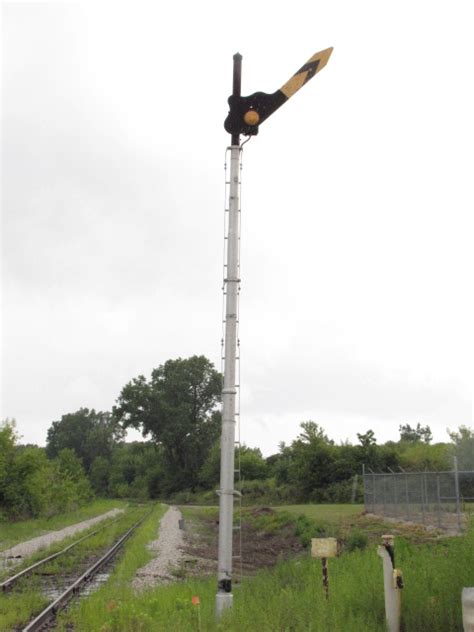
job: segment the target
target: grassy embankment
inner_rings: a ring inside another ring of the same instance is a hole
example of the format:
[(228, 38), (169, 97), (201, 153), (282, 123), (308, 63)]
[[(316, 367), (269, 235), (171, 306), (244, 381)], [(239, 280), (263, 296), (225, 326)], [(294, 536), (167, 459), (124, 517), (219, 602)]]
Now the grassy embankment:
[[(143, 529), (117, 568), (112, 581), (63, 617), (59, 630), (67, 630), (66, 621), (74, 623), (74, 629), (102, 632), (210, 631), (309, 632), (381, 632), (385, 629), (382, 572), (382, 563), (377, 554), (375, 544), (371, 544), (364, 550), (356, 549), (330, 561), (330, 598), (326, 602), (321, 585), (321, 566), (318, 560), (312, 560), (307, 553), (291, 561), (278, 564), (274, 569), (261, 571), (234, 591), (234, 608), (217, 624), (214, 617), (216, 579), (198, 581), (190, 580), (173, 585), (156, 588), (137, 596), (132, 593), (128, 583), (138, 565), (135, 560), (143, 554), (145, 542), (155, 536), (150, 521), (147, 530)], [(406, 586), (402, 593), (403, 618), (406, 632), (457, 632), (462, 630), (461, 615), (461, 591), (463, 586), (474, 585), (474, 528), (466, 536), (421, 542), (418, 532), (413, 542), (407, 530), (407, 537), (398, 537), (396, 543), (396, 563), (403, 571)], [(332, 529), (346, 531), (350, 527), (338, 524), (341, 512), (349, 522), (356, 521), (358, 529), (363, 529), (364, 521), (347, 508), (333, 506), (332, 515), (321, 508), (308, 508), (307, 512), (319, 518), (319, 530), (324, 523), (326, 532)], [(200, 606), (192, 605), (192, 596), (200, 596)], [(269, 515), (270, 530), (279, 519)], [(373, 521), (366, 523), (373, 536), (375, 530)], [(379, 535), (388, 527), (378, 522)], [(284, 511), (294, 512), (293, 507), (286, 507)]]
[(15, 522), (5, 521), (0, 522), (0, 552), (19, 543), (54, 530), (58, 530), (76, 523), (89, 519), (106, 512), (114, 508), (123, 508), (127, 505), (127, 501), (108, 499), (99, 499), (93, 501), (87, 505), (76, 510), (46, 518), (46, 517)]
[[(65, 555), (58, 558), (41, 567), (41, 575), (50, 577), (57, 589), (64, 583), (63, 576), (66, 575), (66, 583), (64, 587), (71, 581), (69, 574), (73, 573), (77, 575), (85, 571), (87, 566), (91, 564), (93, 557), (99, 556), (147, 511), (148, 507), (132, 507), (116, 519), (107, 520), (108, 527), (103, 529), (85, 541), (80, 543)], [(44, 608), (50, 600), (42, 594), (41, 583), (38, 577), (33, 576), (21, 580), (10, 593), (0, 594), (0, 630), (11, 630), (24, 625), (36, 614)], [(96, 531), (99, 525), (95, 525), (87, 531), (63, 540), (44, 550), (40, 551), (26, 560), (22, 565), (15, 568), (15, 572), (28, 565), (51, 554), (78, 539), (87, 533)], [(81, 569), (78, 574), (76, 569)]]

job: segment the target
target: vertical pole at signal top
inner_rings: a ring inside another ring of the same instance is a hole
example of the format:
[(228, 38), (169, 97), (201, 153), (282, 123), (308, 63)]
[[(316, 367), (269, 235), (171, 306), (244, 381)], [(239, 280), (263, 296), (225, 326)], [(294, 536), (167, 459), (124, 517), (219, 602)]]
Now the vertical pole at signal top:
[[(226, 295), (225, 312), (224, 376), (223, 380), (222, 399), (221, 463), (220, 468), (218, 558), (218, 588), (216, 596), (216, 616), (219, 618), (224, 610), (232, 606), (232, 553), (234, 486), (235, 417), (236, 409), (236, 372), (237, 326), (239, 280), (239, 187), (241, 150), (240, 143), (240, 134), (232, 134), (230, 152), (230, 177), (228, 207), (227, 261), (224, 285)], [(241, 96), (241, 72), (242, 56), (238, 53), (233, 56), (233, 95)]]

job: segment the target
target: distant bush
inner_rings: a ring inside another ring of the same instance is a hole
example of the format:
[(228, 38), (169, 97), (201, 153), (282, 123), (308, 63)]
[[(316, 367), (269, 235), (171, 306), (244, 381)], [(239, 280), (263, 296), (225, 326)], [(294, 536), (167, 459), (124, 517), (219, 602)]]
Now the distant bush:
[(345, 545), (348, 551), (353, 551), (357, 549), (364, 550), (368, 544), (368, 538), (366, 534), (359, 530), (353, 530), (350, 534), (347, 540)]
[[(303, 499), (306, 503), (308, 501), (318, 503), (343, 503), (341, 504), (352, 503), (354, 479), (351, 478), (346, 480), (335, 482), (330, 484), (324, 488), (319, 488), (312, 491), (308, 498)], [(362, 477), (360, 477), (356, 487), (354, 500), (357, 504), (363, 502), (363, 486)]]
[(312, 520), (307, 516), (301, 514), (297, 517), (294, 532), (297, 537), (305, 548), (310, 547), (312, 538), (321, 537), (325, 537), (327, 534), (324, 525), (319, 524)]
[(242, 489), (244, 505), (261, 504), (265, 504), (276, 505), (294, 502), (295, 498), (295, 491), (290, 485), (278, 485), (274, 477), (269, 479), (245, 480), (244, 479)]

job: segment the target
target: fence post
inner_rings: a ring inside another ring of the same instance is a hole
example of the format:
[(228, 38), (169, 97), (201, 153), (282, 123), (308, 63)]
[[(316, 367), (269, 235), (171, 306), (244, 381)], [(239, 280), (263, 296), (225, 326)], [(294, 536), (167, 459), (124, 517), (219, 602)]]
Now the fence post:
[(376, 480), (375, 473), (372, 472), (372, 479), (373, 499), (373, 513), (376, 513), (377, 511), (375, 507), (376, 503), (376, 487), (375, 482)]
[(424, 496), (425, 492), (424, 479), (424, 474), (421, 474), (420, 480), (421, 482), (421, 497), (422, 517), (422, 522), (424, 526), (426, 524), (425, 515), (425, 509)]
[(457, 519), (458, 531), (461, 532), (461, 522), (460, 499), (459, 480), (458, 461), (457, 456), (453, 456), (454, 474), (455, 483), (456, 503), (456, 507)]
[(372, 513), (376, 513), (375, 504), (376, 506), (377, 497), (377, 493), (375, 487), (375, 475), (374, 471), (370, 469), (370, 466), (369, 469), (372, 473)]
[(438, 522), (438, 526), (441, 530), (442, 525), (441, 522), (441, 507), (440, 486), (440, 477), (438, 473), (436, 475), (437, 503)]
[[(351, 499), (351, 503), (354, 504), (356, 499), (357, 490), (358, 480), (358, 474), (355, 474), (354, 477), (352, 490)], [(365, 505), (365, 496), (364, 498), (364, 507)]]
[(363, 462), (362, 467), (363, 486), (364, 490), (364, 509), (367, 513), (367, 504), (368, 506), (367, 498), (368, 494), (367, 493), (366, 480), (365, 465)]
[(397, 484), (398, 480), (396, 475), (393, 473), (391, 478), (392, 482), (393, 492), (393, 510), (391, 513), (393, 517), (398, 517), (398, 503)]
[(425, 472), (423, 475), (424, 486), (425, 488), (425, 496), (426, 506), (428, 514), (428, 524), (431, 524), (430, 513), (430, 499), (428, 481), (426, 474)]
[(383, 516), (386, 516), (386, 477), (384, 473), (382, 476), (383, 488), (382, 486), (383, 496)]
[(408, 476), (405, 472), (405, 487), (406, 505), (406, 509), (407, 521), (411, 520), (410, 519), (410, 515), (409, 504), (410, 506), (409, 499), (409, 495), (408, 480)]

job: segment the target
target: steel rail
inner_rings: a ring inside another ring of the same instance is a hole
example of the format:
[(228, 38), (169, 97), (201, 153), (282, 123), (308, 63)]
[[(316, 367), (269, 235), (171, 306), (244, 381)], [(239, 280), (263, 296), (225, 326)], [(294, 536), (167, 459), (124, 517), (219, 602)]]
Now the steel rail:
[(5, 592), (11, 589), (16, 582), (23, 577), (31, 573), (39, 567), (49, 562), (62, 555), (83, 541), (95, 535), (119, 520), (123, 518), (123, 516), (121, 516), (103, 525), (98, 529), (82, 537), (61, 550), (43, 559), (24, 569), (18, 573), (8, 578), (2, 582), (0, 582), (0, 588)]
[(25, 627), (21, 632), (38, 632), (57, 615), (58, 612), (65, 607), (67, 603), (79, 593), (82, 586), (91, 580), (104, 564), (105, 564), (115, 555), (118, 550), (140, 525), (145, 519), (151, 515), (152, 511), (151, 509), (121, 537), (104, 555), (91, 566), (60, 595), (57, 599), (52, 602)]

